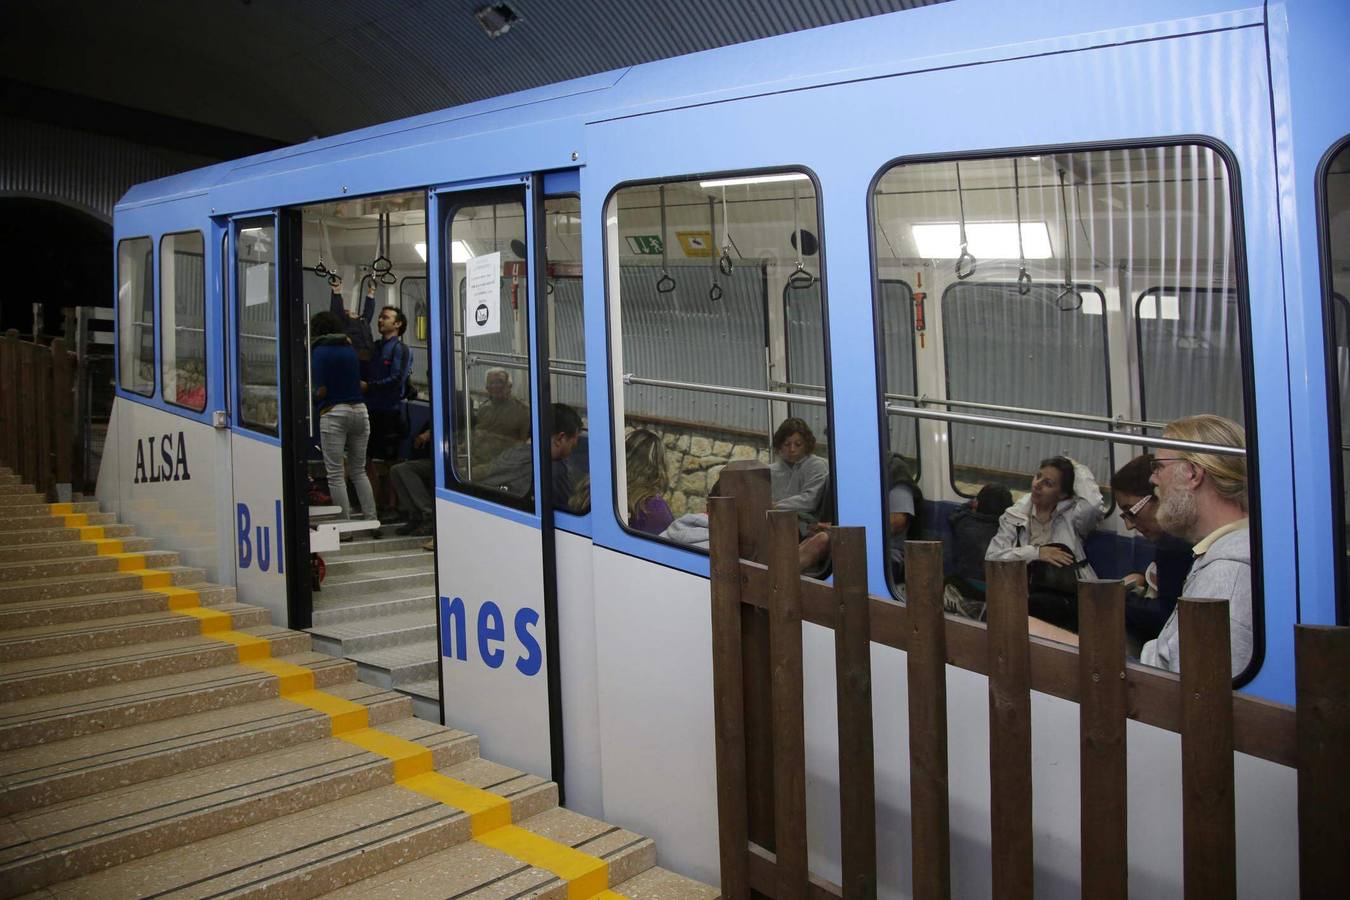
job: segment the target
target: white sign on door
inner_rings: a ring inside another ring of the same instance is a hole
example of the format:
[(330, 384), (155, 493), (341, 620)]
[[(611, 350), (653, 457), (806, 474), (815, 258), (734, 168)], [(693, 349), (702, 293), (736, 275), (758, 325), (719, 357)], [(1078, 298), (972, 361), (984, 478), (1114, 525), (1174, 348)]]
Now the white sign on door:
[(501, 328), (500, 293), (501, 254), (499, 251), (471, 258), (466, 265), (465, 336), (470, 337), (500, 333)]

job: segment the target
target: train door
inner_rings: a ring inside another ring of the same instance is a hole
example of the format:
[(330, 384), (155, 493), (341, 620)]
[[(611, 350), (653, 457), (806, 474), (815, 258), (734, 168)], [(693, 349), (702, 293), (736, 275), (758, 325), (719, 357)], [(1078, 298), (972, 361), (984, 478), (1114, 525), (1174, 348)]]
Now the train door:
[(232, 219), (229, 235), (230, 276), (227, 300), (231, 325), (229, 376), (233, 510), (236, 584), (240, 600), (267, 608), (275, 623), (298, 629), (309, 626), (310, 589), (305, 508), (294, 500), (298, 484), (295, 445), (305, 435), (306, 402), (294, 403), (296, 371), (303, 386), (306, 355), (303, 306), (285, 300), (295, 294), (281, 276), (293, 267), (278, 264), (286, 259), (285, 247), (295, 244), (289, 231), (298, 228), (298, 219), (269, 212)]
[(456, 724), (480, 735), (484, 755), (537, 775), (562, 778), (561, 716), (557, 670), (553, 507), (558, 494), (569, 491), (566, 460), (578, 442), (581, 421), (574, 410), (555, 417), (547, 378), (539, 378), (548, 329), (546, 307), (536, 301), (536, 279), (531, 277), (537, 235), (534, 206), (543, 192), (541, 183), (518, 179), (472, 189), (441, 192), (433, 196), (433, 211), (441, 236), (441, 262), (436, 268), (441, 315), (432, 318), (442, 352), (438, 369), (446, 386), (437, 405), (437, 550), (443, 699)]

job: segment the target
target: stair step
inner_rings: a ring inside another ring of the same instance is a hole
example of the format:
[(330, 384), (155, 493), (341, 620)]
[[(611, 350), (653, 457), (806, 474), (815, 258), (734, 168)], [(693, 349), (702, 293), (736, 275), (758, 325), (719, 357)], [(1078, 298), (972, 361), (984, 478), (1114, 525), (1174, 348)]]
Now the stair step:
[[(437, 897), (525, 897), (564, 900), (568, 895), (567, 884), (556, 875), (492, 847), (480, 840), (468, 841), (351, 884), (328, 895), (331, 900), (395, 900), (424, 894), (427, 885), (434, 885)], [(651, 840), (562, 808), (555, 808), (518, 823), (519, 827), (605, 861), (609, 868), (608, 884), (612, 887), (650, 868), (655, 863), (655, 848)]]
[(392, 589), (369, 596), (332, 598), (322, 591), (314, 596), (313, 622), (316, 627), (340, 624), (381, 616), (418, 612), (435, 617), (436, 599), (435, 591), (419, 586)]
[[(0, 751), (63, 740), (96, 732), (272, 698), (279, 696), (279, 678), (247, 665), (231, 664), (123, 683), (107, 684), (83, 690), (41, 696), (0, 704)], [(357, 670), (353, 663), (322, 654), (307, 652), (280, 657), (283, 661), (312, 670), (316, 689), (353, 681)]]
[[(102, 732), (13, 751), (0, 758), (0, 817), (211, 765), (330, 737), (332, 728), (328, 715), (279, 697)], [(367, 707), (371, 727), (408, 717), (412, 705), (406, 696), (354, 682), (327, 687), (326, 692)]]
[(0, 475), (0, 496), (7, 495), (27, 495), (38, 496), (35, 488), (20, 481), (17, 476), (11, 475)]
[[(31, 660), (47, 656), (67, 656), (98, 650), (155, 642), (170, 641), (200, 636), (201, 622), (197, 618), (167, 610), (75, 623), (63, 623), (8, 630), (0, 634), (0, 657), (8, 662)], [(214, 609), (231, 617), (230, 628), (236, 630), (254, 629), (260, 626), (270, 627), (268, 611), (263, 608), (230, 602)]]
[[(133, 647), (113, 647), (68, 654), (61, 657), (7, 661), (0, 663), (0, 704), (44, 695), (83, 690), (114, 682), (125, 682), (232, 664), (238, 661), (238, 648), (233, 644), (198, 634), (190, 637), (139, 644)], [(240, 629), (243, 633), (271, 641), (273, 656), (284, 656), (309, 650), (309, 635), (269, 625)], [(197, 620), (181, 616), (195, 625)]]
[[(0, 547), (5, 547), (68, 541), (79, 541), (84, 537), (79, 527), (63, 525), (60, 520), (50, 516), (34, 520), (41, 524), (35, 528), (11, 530), (0, 530)], [(101, 524), (100, 529), (104, 537), (117, 538), (134, 536), (135, 529), (132, 525), (109, 522)]]
[(668, 870), (653, 866), (645, 871), (618, 885), (614, 891), (631, 900), (715, 900), (722, 895), (717, 889), (677, 874)]
[(342, 559), (333, 559), (325, 557), (326, 569), (325, 585), (341, 583), (354, 578), (368, 578), (378, 575), (411, 572), (434, 573), (434, 561), (430, 553), (417, 549), (412, 551), (400, 551), (393, 553), (373, 554)]
[[(87, 595), (74, 602), (68, 598), (22, 601), (0, 605), (0, 629), (12, 629), (86, 621), (167, 610), (169, 601), (165, 594), (152, 590), (140, 590)], [(208, 584), (192, 584), (187, 586), (197, 591), (200, 604), (204, 607), (218, 607), (235, 602), (235, 588)]]
[[(125, 571), (70, 577), (58, 577), (6, 582), (0, 585), (0, 604), (18, 601), (81, 597), (88, 594), (100, 594), (118, 591), (134, 591), (145, 587), (143, 576), (135, 571)], [(177, 566), (162, 567), (155, 571), (169, 574), (168, 580), (171, 585), (186, 585), (205, 581), (205, 574), (201, 569)]]
[(330, 600), (368, 597), (399, 589), (407, 591), (417, 590), (423, 593), (432, 594), (435, 590), (435, 582), (434, 571), (399, 572), (379, 576), (366, 576), (351, 578), (341, 578), (332, 582), (326, 579), (323, 584), (320, 593), (324, 600)]
[[(0, 546), (0, 564), (61, 559), (78, 559), (98, 556), (99, 548), (97, 543), (75, 539), (65, 541)], [(119, 539), (122, 552), (142, 552), (152, 550), (155, 544), (154, 538), (127, 536)]]
[[(395, 766), (390, 760), (336, 737), (216, 765), (17, 814), (10, 820), (28, 839), (0, 849), (0, 880), (35, 889), (255, 824), (393, 783)], [(451, 768), (463, 762), (477, 744), (466, 735), (409, 718), (384, 725), (380, 730), (430, 749), (437, 767)]]
[(133, 568), (166, 569), (179, 565), (180, 560), (178, 552), (162, 550), (134, 553), (123, 552), (123, 556), (107, 555), (95, 555), (72, 559), (54, 559), (0, 563), (0, 583), (28, 582), (41, 579), (59, 579), (78, 576), (113, 573)]
[[(40, 515), (6, 516), (0, 518), (0, 533), (6, 532), (54, 529), (80, 526), (68, 523), (68, 517), (54, 516), (44, 512)], [(109, 525), (117, 523), (114, 514), (97, 512), (82, 513), (83, 525)]]
[(58, 514), (52, 512), (57, 505), (49, 502), (42, 496), (35, 493), (30, 495), (20, 494), (0, 495), (0, 510), (4, 510), (5, 517), (25, 517), (51, 516), (59, 518), (63, 514), (91, 514), (100, 512), (100, 505), (95, 499), (60, 505), (62, 512)]
[[(42, 514), (49, 513), (50, 506), (45, 496), (28, 486), (5, 485), (0, 487), (0, 509), (9, 509), (15, 507), (19, 507), (27, 509), (40, 509)], [(91, 512), (98, 511), (97, 502), (87, 501), (92, 503), (92, 508), (87, 507), (81, 508), (77, 505), (71, 508), (69, 512)], [(40, 512), (30, 512), (26, 515), (38, 515)]]
[(351, 654), (347, 657), (357, 663), (360, 680), (385, 688), (397, 688), (404, 684), (438, 678), (438, 665), (439, 643), (434, 639), (391, 648), (387, 648)]
[(340, 655), (347, 655), (409, 644), (436, 640), (436, 618), (433, 610), (409, 612), (371, 617), (344, 623), (318, 625), (306, 630), (313, 636), (315, 649)]

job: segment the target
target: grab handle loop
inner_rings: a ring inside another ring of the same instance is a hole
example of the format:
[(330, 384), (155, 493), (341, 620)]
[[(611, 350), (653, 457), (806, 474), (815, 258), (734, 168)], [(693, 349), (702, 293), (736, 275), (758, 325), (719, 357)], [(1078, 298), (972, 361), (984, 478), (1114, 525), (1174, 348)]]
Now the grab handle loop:
[(662, 276), (657, 282), (656, 289), (658, 293), (664, 294), (673, 292), (676, 288), (676, 282), (667, 272), (663, 271)]
[(331, 271), (327, 276), (327, 282), (332, 287), (338, 287), (342, 282), (341, 276)]
[(724, 247), (718, 262), (718, 267), (722, 274), (729, 276), (732, 275), (735, 267), (734, 263), (726, 247)]
[(330, 271), (325, 265), (321, 256), (313, 270), (315, 275), (322, 278), (328, 278)]
[(788, 278), (788, 286), (797, 290), (802, 290), (810, 288), (816, 281), (816, 276), (812, 273), (806, 270), (802, 262), (798, 260), (795, 271)]
[(674, 292), (677, 283), (670, 275), (668, 271), (668, 255), (666, 245), (667, 229), (665, 195), (666, 191), (665, 184), (659, 188), (660, 218), (661, 232), (660, 236), (661, 256), (661, 267), (662, 277), (657, 281), (656, 289), (658, 293), (663, 294)]
[(1060, 312), (1070, 312), (1075, 311), (1081, 308), (1083, 304), (1083, 299), (1081, 293), (1071, 284), (1065, 286), (1061, 292), (1055, 298), (1054, 303)]
[(964, 202), (963, 189), (959, 162), (956, 162), (955, 169), (958, 193), (960, 252), (954, 268), (955, 275), (959, 281), (967, 279), (976, 272), (977, 260), (969, 251), (966, 230), (966, 218), (964, 212)]
[(715, 283), (710, 287), (709, 294), (709, 299), (713, 302), (719, 302), (723, 297), (724, 293), (720, 284)]
[(1018, 285), (1018, 291), (1020, 295), (1025, 296), (1031, 292), (1032, 286), (1032, 279), (1024, 265), (1019, 268), (1019, 274), (1017, 279)]

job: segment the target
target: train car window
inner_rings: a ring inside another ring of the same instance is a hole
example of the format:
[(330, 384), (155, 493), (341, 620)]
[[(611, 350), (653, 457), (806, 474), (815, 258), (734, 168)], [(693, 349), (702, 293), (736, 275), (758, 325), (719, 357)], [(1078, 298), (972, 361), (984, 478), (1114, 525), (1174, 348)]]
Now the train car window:
[(706, 547), (706, 502), (723, 466), (734, 460), (759, 460), (772, 465), (775, 503), (798, 511), (803, 539), (817, 522), (833, 520), (834, 495), (830, 464), (819, 214), (815, 181), (805, 172), (781, 171), (742, 175), (716, 176), (625, 186), (614, 192), (608, 205), (607, 290), (611, 307), (613, 358), (625, 387), (615, 409), (616, 509), (621, 522), (632, 532), (664, 536), (677, 542)]
[(585, 383), (586, 363), (584, 335), (580, 220), (580, 199), (575, 196), (546, 197), (544, 203), (547, 278), (545, 293), (548, 305), (550, 394), (553, 401), (569, 405), (581, 415), (583, 427), (578, 445), (567, 458), (569, 497), (554, 497), (556, 507), (578, 514), (585, 514), (590, 508), (589, 440), (586, 425), (589, 421)]
[(272, 435), (278, 435), (278, 337), (275, 227), (270, 217), (242, 222), (235, 239), (235, 268), (238, 303), (236, 319), (238, 330), (236, 367), (239, 387), (238, 407), (240, 423), (249, 429)]
[(166, 402), (200, 412), (205, 409), (207, 387), (204, 240), (200, 231), (164, 235), (160, 247), (161, 320), (161, 346), (163, 396)]
[(155, 340), (153, 262), (153, 245), (150, 237), (123, 239), (118, 246), (118, 293), (117, 297), (120, 385), (124, 390), (152, 397), (155, 389)]
[(1343, 554), (1337, 587), (1337, 620), (1342, 626), (1350, 622), (1350, 604), (1346, 599), (1350, 576), (1350, 546), (1347, 542), (1350, 528), (1350, 448), (1350, 361), (1350, 258), (1350, 142), (1348, 138), (1323, 163), (1320, 191), (1322, 202), (1319, 220), (1322, 244), (1323, 287), (1329, 309), (1324, 316), (1330, 331), (1328, 336), (1330, 396), (1331, 408), (1333, 476), (1340, 480), (1334, 495), (1339, 508), (1335, 521), (1338, 529), (1337, 544)]
[[(1016, 558), (1109, 578), (1138, 573), (1173, 540), (1228, 549), (1239, 543), (1254, 573), (1233, 597), (1235, 675), (1245, 667), (1259, 643), (1259, 521), (1248, 532), (1246, 442), (1249, 355), (1245, 300), (1233, 223), (1236, 194), (1223, 155), (1201, 144), (895, 163), (877, 175), (873, 197), (879, 337), (889, 377), (893, 360), (914, 361), (917, 382), (908, 397), (886, 384), (881, 401), (891, 421), (882, 460), (902, 458), (908, 448), (896, 439), (896, 421), (918, 423), (922, 443), (948, 444), (949, 457), (907, 486), (923, 534), (950, 537), (955, 571), (948, 606), (966, 615), (981, 616), (985, 558)], [(1179, 451), (1147, 442), (1170, 436), (1210, 444), (1213, 452), (1188, 455), (1185, 473), (1204, 465), (1227, 490), (1219, 501), (1234, 530), (1198, 535), (1183, 503), (1193, 487), (1167, 469)], [(1168, 572), (1172, 593), (1129, 626), (1133, 651), (1147, 662), (1176, 668), (1176, 628), (1170, 605), (1186, 573)], [(1032, 613), (1069, 640), (1077, 624), (1071, 589), (1060, 597), (1049, 578), (1033, 582)], [(917, 285), (912, 306), (917, 347), (887, 323), (886, 280), (905, 277)], [(1119, 497), (1133, 512), (1114, 517), (1109, 486), (1118, 470), (1141, 474)], [(889, 566), (900, 596), (904, 550), (892, 541)], [(1145, 511), (1151, 504), (1173, 530), (1170, 539)], [(1167, 565), (1188, 568), (1193, 556), (1182, 548)], [(888, 464), (888, 483), (913, 475)]]
[(520, 508), (533, 508), (534, 449), (531, 441), (529, 303), (525, 209), (518, 193), (503, 194), (501, 201), (459, 206), (451, 211), (447, 241), (450, 257), (453, 335), (452, 360), (456, 390), (452, 415), (456, 437), (449, 469), (454, 480), (471, 491)]

